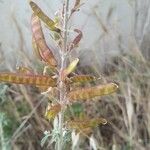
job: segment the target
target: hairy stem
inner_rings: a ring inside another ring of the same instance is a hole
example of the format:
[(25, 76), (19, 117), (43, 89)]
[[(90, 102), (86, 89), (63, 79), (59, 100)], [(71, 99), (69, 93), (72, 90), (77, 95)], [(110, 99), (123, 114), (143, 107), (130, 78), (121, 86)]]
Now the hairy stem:
[[(63, 103), (65, 101), (65, 97), (66, 89), (65, 84), (61, 77), (62, 73), (62, 72), (66, 67), (66, 63), (67, 55), (66, 57), (67, 46), (68, 30), (68, 16), (69, 4), (69, 0), (65, 0), (64, 3), (65, 6), (63, 22), (63, 48), (61, 52), (61, 67), (59, 73), (59, 77), (60, 81), (59, 83), (60, 97), (60, 103)], [(63, 108), (59, 114), (58, 119), (59, 117), (59, 123), (58, 128), (59, 126), (59, 132), (60, 136), (57, 144), (57, 150), (62, 150), (63, 146), (63, 132), (64, 116), (64, 111)]]

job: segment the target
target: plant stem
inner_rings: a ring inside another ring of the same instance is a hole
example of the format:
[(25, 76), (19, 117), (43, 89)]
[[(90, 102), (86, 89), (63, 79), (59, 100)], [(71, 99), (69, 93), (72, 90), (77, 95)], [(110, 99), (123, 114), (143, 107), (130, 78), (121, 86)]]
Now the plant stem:
[[(2, 122), (0, 122), (0, 142), (2, 150), (6, 150), (6, 147), (4, 139), (3, 128)], [(1, 119), (0, 121), (2, 121)]]
[[(62, 72), (66, 67), (66, 63), (67, 55), (66, 57), (67, 46), (68, 30), (68, 16), (69, 4), (69, 0), (65, 0), (64, 3), (65, 6), (63, 22), (63, 46), (62, 50), (60, 54), (61, 54), (61, 65), (59, 73), (59, 77), (60, 81), (59, 83), (60, 97), (60, 103), (63, 103), (64, 101), (66, 89), (65, 84), (61, 77), (62, 73)], [(64, 112), (63, 107), (62, 109), (58, 116), (59, 120), (58, 119), (59, 134), (60, 136), (58, 140), (57, 146), (57, 150), (62, 150), (63, 148), (63, 132), (64, 116)]]

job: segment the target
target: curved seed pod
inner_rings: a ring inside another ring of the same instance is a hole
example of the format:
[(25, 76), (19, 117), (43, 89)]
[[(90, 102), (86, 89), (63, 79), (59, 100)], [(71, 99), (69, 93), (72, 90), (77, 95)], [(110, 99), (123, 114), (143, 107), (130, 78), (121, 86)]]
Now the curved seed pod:
[(37, 4), (32, 1), (30, 1), (30, 5), (34, 13), (46, 24), (51, 31), (54, 31), (60, 33), (60, 29), (59, 29), (56, 27), (54, 26), (56, 25), (54, 21), (51, 19), (45, 14), (44, 13)]
[(103, 118), (93, 118), (95, 119), (84, 118), (86, 119), (82, 118), (82, 120), (80, 119), (71, 120), (67, 122), (68, 127), (72, 129), (74, 129), (78, 132), (82, 132), (81, 133), (83, 132), (84, 134), (88, 134), (92, 132), (93, 128), (97, 127), (98, 125), (103, 124), (103, 125), (107, 123), (107, 120)]
[(44, 36), (42, 29), (40, 19), (39, 21), (38, 15), (37, 17), (34, 13), (32, 16), (32, 29), (33, 35), (36, 45), (38, 48), (38, 50), (37, 50), (43, 60), (48, 63), (51, 67), (55, 67), (57, 64), (57, 62), (52, 52), (49, 47), (48, 47), (46, 42)]
[(52, 106), (50, 105), (48, 105), (45, 115), (46, 119), (50, 120), (55, 118), (55, 117), (61, 110), (61, 105), (60, 104), (56, 104)]
[(75, 76), (74, 76), (68, 79), (68, 83), (72, 84), (77, 83), (82, 83), (80, 84), (94, 81), (97, 79), (93, 76), (91, 75), (77, 75)]
[(38, 86), (44, 86), (55, 87), (56, 85), (56, 80), (55, 80), (52, 78), (48, 76), (32, 75), (27, 75), (12, 73), (0, 73), (0, 80), (1, 82), (5, 82), (19, 84), (26, 84)]
[(79, 43), (83, 36), (82, 31), (81, 31), (77, 29), (73, 30), (79, 34), (77, 35), (69, 46), (69, 51), (70, 51), (79, 44)]
[(97, 97), (98, 96), (108, 95), (112, 93), (117, 91), (118, 87), (118, 85), (114, 83), (107, 83), (109, 84), (94, 86), (96, 87), (84, 88), (79, 89), (69, 92), (67, 95), (67, 96), (69, 100), (69, 101), (84, 100), (85, 100)]

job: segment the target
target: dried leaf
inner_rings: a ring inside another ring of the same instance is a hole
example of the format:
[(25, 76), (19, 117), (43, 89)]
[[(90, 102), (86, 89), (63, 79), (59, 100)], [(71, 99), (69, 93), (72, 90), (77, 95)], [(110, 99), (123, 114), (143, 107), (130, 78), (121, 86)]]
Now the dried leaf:
[(32, 29), (33, 35), (36, 45), (38, 49), (35, 49), (40, 57), (52, 67), (55, 67), (57, 64), (57, 62), (50, 48), (48, 47), (46, 42), (44, 36), (42, 29), (40, 19), (39, 21), (38, 15), (37, 17), (34, 13), (32, 16)]
[(67, 76), (72, 72), (73, 72), (77, 65), (79, 61), (79, 59), (77, 58), (73, 60), (65, 70), (64, 68), (62, 75), (62, 79), (65, 79), (66, 75)]
[(78, 34), (70, 45), (69, 46), (69, 50), (68, 48), (69, 52), (71, 50), (78, 45), (80, 41), (83, 36), (82, 31), (81, 31), (77, 29), (73, 30), (78, 33)]
[(114, 83), (107, 83), (109, 84), (95, 86), (95, 87), (86, 88), (82, 88), (80, 89), (74, 90), (68, 93), (67, 96), (69, 100), (69, 101), (84, 100), (85, 100), (97, 97), (98, 96), (108, 95), (112, 93), (117, 91), (118, 87), (118, 85)]
[(55, 117), (61, 110), (61, 105), (60, 104), (56, 104), (52, 106), (50, 105), (48, 105), (45, 115), (46, 119), (50, 120), (55, 118)]
[(40, 8), (37, 4), (32, 1), (30, 1), (30, 5), (32, 9), (36, 16), (38, 16), (48, 27), (51, 31), (54, 31), (60, 33), (60, 29), (59, 29), (55, 26), (56, 24), (53, 20), (48, 17)]
[(73, 82), (73, 84), (76, 83), (82, 83), (80, 84), (94, 81), (97, 79), (93, 76), (91, 75), (77, 75), (75, 76), (74, 76), (68, 79), (68, 83), (72, 84)]
[(26, 75), (14, 73), (0, 73), (0, 80), (1, 82), (5, 82), (19, 84), (26, 84), (38, 86), (47, 86), (52, 87), (56, 86), (56, 81), (52, 78), (48, 76), (32, 75), (27, 75), (26, 73)]

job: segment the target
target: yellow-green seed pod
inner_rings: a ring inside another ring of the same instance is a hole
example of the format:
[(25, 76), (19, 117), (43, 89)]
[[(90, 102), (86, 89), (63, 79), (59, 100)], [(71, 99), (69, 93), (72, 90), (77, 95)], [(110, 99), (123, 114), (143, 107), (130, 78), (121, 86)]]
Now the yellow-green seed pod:
[(67, 96), (70, 102), (71, 100), (72, 102), (78, 100), (86, 100), (94, 98), (98, 96), (108, 95), (117, 91), (118, 87), (118, 85), (114, 83), (107, 83), (109, 84), (94, 86), (96, 87), (84, 88), (79, 89), (75, 90), (70, 91)]

